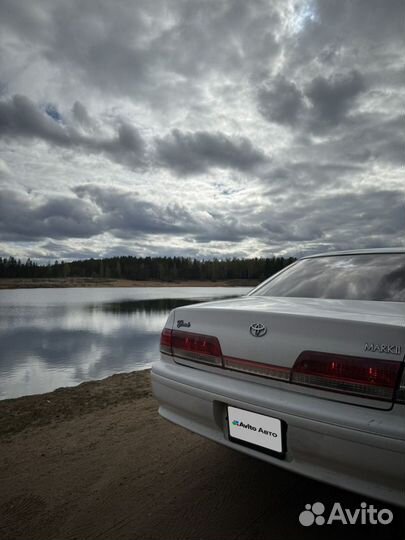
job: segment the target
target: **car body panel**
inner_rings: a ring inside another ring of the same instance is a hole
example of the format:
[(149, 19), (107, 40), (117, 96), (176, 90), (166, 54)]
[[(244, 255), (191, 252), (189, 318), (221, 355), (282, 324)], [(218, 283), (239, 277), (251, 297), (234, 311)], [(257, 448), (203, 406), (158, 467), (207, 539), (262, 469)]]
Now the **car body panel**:
[[(269, 388), (256, 382), (236, 379), (175, 364), (170, 356), (154, 364), (152, 374), (153, 391), (159, 403), (159, 413), (165, 418), (181, 426), (221, 444), (297, 473), (401, 506), (405, 506), (405, 405), (395, 405), (390, 412), (390, 423), (386, 422), (386, 411), (360, 407), (351, 404), (322, 401), (321, 407), (317, 396), (292, 393), (282, 388)], [(226, 423), (226, 409), (228, 405), (277, 418), (287, 423), (286, 450), (285, 460), (270, 456), (261, 451), (245, 447), (229, 440)]]
[[(329, 389), (295, 384), (292, 377), (282, 380), (227, 369), (226, 363), (209, 365), (161, 352), (160, 360), (152, 365), (153, 392), (159, 403), (159, 412), (165, 418), (217, 442), (293, 471), (405, 507), (405, 404), (395, 401), (395, 394), (384, 400)], [(196, 333), (218, 339), (223, 358), (237, 358), (263, 365), (275, 366), (290, 373), (298, 357), (304, 350), (356, 358), (361, 364), (381, 360), (398, 367), (399, 377), (404, 368), (405, 338), (405, 303), (393, 301), (341, 300), (321, 298), (274, 297), (259, 295), (263, 284), (244, 297), (180, 307), (171, 312), (165, 326), (169, 333), (178, 329), (185, 335)], [(230, 439), (227, 421), (228, 405), (280, 420), (285, 428), (286, 451), (282, 459), (257, 448), (244, 446)], [(259, 337), (249, 331), (253, 324), (261, 324), (265, 329)], [(405, 253), (401, 249), (385, 251), (389, 253)], [(386, 253), (376, 249), (365, 253)], [(343, 252), (357, 254), (361, 252)]]
[[(405, 351), (405, 339), (403, 309), (403, 303), (381, 302), (381, 313), (376, 313), (374, 302), (343, 300), (325, 300), (249, 296), (236, 299), (225, 300), (177, 308), (168, 324), (175, 329), (177, 321), (183, 321), (191, 325), (187, 330), (215, 336), (219, 338), (223, 355), (289, 368), (293, 367), (294, 362), (302, 351), (311, 350), (333, 353), (337, 351), (341, 354), (369, 358), (380, 358), (388, 360), (402, 362), (404, 355), (365, 351), (366, 344), (375, 343), (386, 343), (395, 344), (401, 351)], [(264, 337), (256, 338), (249, 333), (250, 325), (258, 322), (263, 323), (268, 330)], [(349, 401), (364, 404), (364, 398), (334, 394), (331, 399), (341, 401), (345, 399)], [(391, 409), (391, 402), (375, 401), (373, 407)], [(311, 388), (306, 392), (313, 393)]]

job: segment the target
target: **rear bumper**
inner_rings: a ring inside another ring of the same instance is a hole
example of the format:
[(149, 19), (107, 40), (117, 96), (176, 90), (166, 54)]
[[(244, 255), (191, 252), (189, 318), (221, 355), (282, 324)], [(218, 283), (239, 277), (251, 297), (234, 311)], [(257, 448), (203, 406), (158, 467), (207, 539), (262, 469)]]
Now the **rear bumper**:
[[(298, 394), (287, 389), (272, 388), (253, 381), (240, 380), (214, 373), (175, 364), (168, 357), (152, 365), (152, 385), (154, 394), (159, 403), (159, 413), (165, 418), (183, 427), (217, 442), (294, 472), (397, 505), (405, 507), (405, 406), (398, 406), (389, 412), (329, 401)], [(227, 404), (283, 420), (287, 426), (285, 459), (280, 459), (259, 451), (242, 446), (229, 440), (226, 415)]]

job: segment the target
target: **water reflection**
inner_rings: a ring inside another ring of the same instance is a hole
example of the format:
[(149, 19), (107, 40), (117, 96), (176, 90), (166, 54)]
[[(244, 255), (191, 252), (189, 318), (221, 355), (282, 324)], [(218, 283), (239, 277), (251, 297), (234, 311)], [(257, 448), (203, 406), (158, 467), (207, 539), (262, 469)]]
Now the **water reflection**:
[(236, 296), (248, 293), (248, 288), (172, 288), (113, 289), (56, 289), (0, 291), (0, 399), (48, 391), (60, 386), (74, 385), (85, 380), (101, 378), (115, 373), (147, 368), (157, 356), (160, 331), (170, 310), (176, 307), (217, 298)]
[(92, 311), (101, 311), (109, 313), (121, 314), (138, 312), (153, 313), (157, 313), (162, 312), (166, 313), (177, 307), (188, 305), (192, 303), (197, 303), (207, 301), (207, 299), (202, 299), (194, 298), (196, 299), (174, 298), (157, 298), (159, 299), (133, 300), (90, 305), (87, 308)]
[(277, 278), (258, 291), (258, 295), (286, 297), (319, 298), (345, 300), (357, 300), (395, 302), (405, 302), (405, 257), (403, 253), (385, 254), (357, 254), (338, 257), (332, 256), (302, 260), (291, 266)]

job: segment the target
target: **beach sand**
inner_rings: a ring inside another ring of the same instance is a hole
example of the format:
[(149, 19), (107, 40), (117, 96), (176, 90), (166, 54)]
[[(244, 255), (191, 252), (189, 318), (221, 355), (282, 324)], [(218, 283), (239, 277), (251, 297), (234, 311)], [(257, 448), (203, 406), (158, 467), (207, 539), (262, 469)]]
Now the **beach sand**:
[[(328, 506), (337, 501), (349, 508), (357, 508), (364, 498), (288, 472), (213, 443), (167, 422), (158, 415), (158, 406), (151, 394), (149, 370), (112, 376), (101, 381), (83, 383), (77, 387), (60, 389), (46, 394), (0, 401), (0, 539), (5, 540), (89, 539), (166, 540), (250, 540), (310, 538), (346, 539), (379, 538), (383, 535), (392, 539), (405, 539), (404, 515), (399, 509), (394, 509), (395, 522), (389, 526), (333, 526), (302, 528), (297, 518), (307, 502), (321, 501)], [(380, 508), (388, 506), (377, 502)]]

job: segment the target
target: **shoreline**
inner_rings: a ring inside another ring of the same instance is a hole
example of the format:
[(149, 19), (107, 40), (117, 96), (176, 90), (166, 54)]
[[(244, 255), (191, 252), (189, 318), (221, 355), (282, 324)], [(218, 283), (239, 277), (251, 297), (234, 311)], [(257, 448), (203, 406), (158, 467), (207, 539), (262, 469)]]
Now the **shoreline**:
[[(307, 501), (319, 500), (330, 506), (336, 500), (350, 508), (357, 508), (365, 498), (293, 473), (212, 442), (165, 420), (158, 415), (158, 405), (151, 393), (150, 370), (111, 375), (103, 380), (84, 382), (74, 387), (60, 388), (51, 392), (0, 401), (0, 528), (2, 540), (72, 540), (76, 539), (99, 540), (194, 540), (198, 538), (206, 540), (243, 540), (275, 538), (300, 538), (304, 536), (298, 517)], [(386, 536), (394, 540), (403, 539), (405, 514), (398, 508), (392, 508), (395, 518), (393, 523), (383, 528)], [(347, 540), (363, 538), (362, 524), (347, 529)], [(343, 532), (332, 527), (328, 531), (331, 540), (338, 540)], [(324, 538), (321, 527), (311, 532), (311, 539)], [(367, 529), (367, 539), (381, 537), (381, 530), (377, 527), (373, 536)]]
[(28, 429), (49, 424), (55, 424), (121, 403), (125, 403), (138, 400), (147, 397), (151, 398), (150, 379), (150, 369), (115, 374), (98, 380), (84, 381), (74, 386), (60, 387), (47, 393), (25, 395), (13, 398), (0, 399), (0, 441), (5, 436), (16, 434)]
[(242, 279), (215, 281), (182, 280), (166, 282), (162, 281), (135, 280), (115, 279), (85, 278), (51, 278), (47, 279), (41, 278), (0, 278), (0, 290), (21, 289), (48, 288), (82, 288), (141, 287), (253, 287), (259, 284), (258, 280)]

